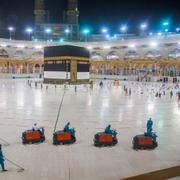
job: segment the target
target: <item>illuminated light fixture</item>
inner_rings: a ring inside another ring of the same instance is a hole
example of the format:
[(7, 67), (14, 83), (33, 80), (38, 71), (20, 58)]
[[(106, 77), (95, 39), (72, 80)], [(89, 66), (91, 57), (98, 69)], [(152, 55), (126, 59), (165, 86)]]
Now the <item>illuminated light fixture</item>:
[(0, 46), (4, 47), (7, 47), (7, 44), (3, 44)]
[(163, 26), (168, 26), (169, 24), (169, 22), (165, 22), (164, 21)]
[(8, 29), (10, 32), (14, 31), (14, 28), (12, 27), (8, 27)]
[(101, 32), (102, 30), (102, 33), (106, 34), (108, 31), (108, 29), (106, 28), (102, 28)]
[(102, 47), (105, 49), (110, 49), (111, 47), (107, 45), (107, 46)]
[(12, 32), (15, 30), (14, 27), (11, 26), (9, 27), (8, 28), (10, 35), (10, 40), (12, 40)]
[(140, 26), (141, 29), (144, 30), (147, 28), (147, 24), (146, 23), (142, 23)]
[(64, 39), (62, 38), (60, 38), (60, 43), (63, 43), (64, 41)]
[(158, 45), (158, 43), (156, 42), (152, 42), (150, 43), (151, 47), (157, 47)]
[(165, 29), (165, 32), (168, 32), (168, 29)]
[(120, 29), (122, 33), (123, 32), (126, 32), (127, 30), (127, 26), (126, 25), (122, 25)]
[(88, 46), (87, 49), (89, 50), (94, 49), (90, 46)]
[(70, 32), (70, 30), (69, 29), (65, 29), (64, 33), (65, 32), (67, 34), (71, 33)]
[(135, 48), (137, 46), (134, 44), (130, 44), (129, 47), (131, 48)]
[(162, 32), (158, 32), (158, 36), (162, 36)]
[(35, 49), (42, 49), (43, 47), (39, 45), (35, 46)]
[(22, 48), (22, 49), (26, 47), (24, 46), (26, 45), (21, 44), (17, 45), (17, 48)]
[(90, 33), (90, 30), (88, 29), (84, 29), (83, 31), (83, 35), (84, 34), (86, 35)]
[(110, 35), (108, 34), (107, 33), (106, 38), (110, 38)]
[(30, 34), (31, 32), (32, 34), (33, 30), (32, 28), (28, 28), (27, 27), (26, 32)]
[(52, 30), (49, 28), (47, 28), (46, 30), (45, 28), (45, 32), (48, 34), (52, 33)]
[(176, 31), (179, 32), (180, 30), (180, 28), (176, 28)]

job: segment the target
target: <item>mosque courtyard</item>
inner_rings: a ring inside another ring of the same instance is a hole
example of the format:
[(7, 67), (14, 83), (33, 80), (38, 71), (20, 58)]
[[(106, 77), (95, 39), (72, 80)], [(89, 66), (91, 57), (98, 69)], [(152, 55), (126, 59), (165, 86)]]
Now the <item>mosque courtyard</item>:
[[(104, 86), (99, 88), (99, 82), (96, 83), (93, 89), (83, 85), (77, 87), (76, 93), (73, 86), (68, 86), (65, 91), (64, 101), (57, 126), (57, 130), (63, 129), (65, 123), (70, 122), (71, 126), (75, 128), (77, 141), (74, 145), (56, 146), (52, 145), (52, 137), (59, 106), (64, 92), (64, 86), (59, 86), (49, 85), (47, 89), (45, 84), (42, 89), (39, 83), (37, 89), (32, 81), (32, 86), (28, 85), (27, 80), (1, 80), (0, 83), (0, 143), (4, 145), (3, 150), (5, 156), (14, 162), (24, 167), (25, 171), (21, 172), (17, 172), (17, 168), (7, 161), (6, 164), (8, 171), (7, 173), (0, 173), (1, 180), (68, 180), (117, 180), (153, 171), (180, 165), (180, 106), (177, 101), (176, 92), (179, 90), (172, 84), (167, 84), (162, 87), (162, 83), (148, 83), (126, 82), (120, 82), (120, 86), (114, 86), (111, 81), (103, 81)], [(135, 135), (144, 133), (146, 129), (146, 122), (151, 117), (154, 122), (154, 131), (158, 136), (158, 146), (155, 150), (141, 151), (136, 151), (132, 149), (132, 139)], [(116, 129), (118, 133), (118, 144), (113, 147), (104, 147), (100, 148), (94, 147), (93, 142), (94, 135), (98, 132), (104, 131), (104, 128), (110, 123), (113, 129)], [(42, 144), (30, 145), (22, 145), (21, 136), (23, 131), (30, 129), (34, 123), (45, 128), (46, 141)], [(156, 92), (161, 90), (166, 93), (160, 98), (155, 96)], [(124, 86), (131, 88), (131, 95), (125, 93), (123, 89)], [(168, 93), (173, 89), (174, 95), (171, 100)], [(10, 145), (6, 146), (6, 140)]]

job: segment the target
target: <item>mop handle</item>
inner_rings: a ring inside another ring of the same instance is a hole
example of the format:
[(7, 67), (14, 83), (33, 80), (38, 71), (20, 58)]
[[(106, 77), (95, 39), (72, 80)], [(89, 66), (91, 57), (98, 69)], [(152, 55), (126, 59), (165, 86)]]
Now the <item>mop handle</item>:
[(8, 142), (1, 138), (0, 139), (0, 140), (4, 142), (5, 143), (7, 144), (5, 145), (10, 145)]
[(15, 166), (23, 170), (24, 170), (24, 168), (17, 164), (5, 157), (4, 156), (5, 160), (6, 160)]
[(59, 118), (62, 107), (63, 101), (64, 101), (65, 93), (67, 91), (64, 90), (63, 96), (61, 100), (60, 105), (58, 111), (57, 117), (54, 128), (54, 133), (55, 133), (57, 125)]

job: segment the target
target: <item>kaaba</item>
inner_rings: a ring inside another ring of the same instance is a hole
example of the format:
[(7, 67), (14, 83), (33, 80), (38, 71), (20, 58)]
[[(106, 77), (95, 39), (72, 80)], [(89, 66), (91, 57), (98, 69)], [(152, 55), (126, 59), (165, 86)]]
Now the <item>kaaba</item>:
[(89, 83), (90, 73), (89, 74), (90, 67), (90, 63), (89, 58), (90, 60), (90, 55), (89, 51), (85, 48), (76, 46), (64, 45), (62, 46), (57, 46), (45, 47), (44, 52), (44, 83), (55, 84), (63, 84), (68, 82), (70, 84), (85, 84)]

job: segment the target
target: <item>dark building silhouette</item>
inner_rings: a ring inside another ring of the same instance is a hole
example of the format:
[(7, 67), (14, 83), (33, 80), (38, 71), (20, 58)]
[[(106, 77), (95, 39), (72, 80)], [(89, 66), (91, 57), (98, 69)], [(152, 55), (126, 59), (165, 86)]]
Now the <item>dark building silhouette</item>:
[(78, 1), (76, 0), (68, 0), (68, 5), (67, 16), (67, 20), (68, 24), (73, 24), (78, 25), (79, 23), (79, 16), (78, 5)]
[(61, 19), (64, 19), (64, 22), (58, 23), (53, 24), (49, 22), (49, 12), (50, 11), (46, 10), (45, 4), (45, 0), (35, 0), (35, 7), (34, 11), (35, 19), (35, 39), (45, 40), (56, 39), (54, 40), (66, 39), (71, 40), (75, 40), (79, 38), (79, 17), (78, 4), (78, 0), (68, 0), (68, 8), (66, 12), (65, 10), (64, 17)]

